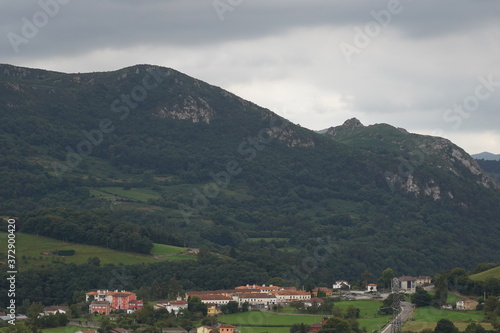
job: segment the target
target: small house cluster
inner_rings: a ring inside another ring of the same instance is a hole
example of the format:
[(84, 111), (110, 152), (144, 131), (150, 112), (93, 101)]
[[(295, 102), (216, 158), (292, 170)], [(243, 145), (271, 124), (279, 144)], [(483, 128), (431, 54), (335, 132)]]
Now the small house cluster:
[(173, 312), (176, 316), (183, 309), (187, 309), (188, 305), (188, 302), (182, 299), (182, 297), (176, 297), (178, 298), (174, 301), (162, 300), (158, 301), (156, 305), (154, 306), (155, 310), (161, 309), (163, 308), (168, 310), (166, 311)]
[(284, 304), (296, 301), (311, 301), (311, 293), (299, 290), (294, 287), (284, 287), (269, 285), (253, 285), (239, 286), (233, 289), (227, 290), (201, 291), (186, 292), (185, 299), (189, 299), (189, 297), (196, 296), (200, 298), (203, 303), (207, 305), (210, 315), (215, 315), (220, 313), (219, 308), (224, 305), (226, 305), (231, 301), (237, 302), (240, 305), (247, 303), (252, 309), (267, 308), (279, 304)]
[(415, 293), (416, 289), (416, 287), (419, 287), (430, 284), (432, 280), (432, 277), (428, 276), (421, 276), (417, 277), (407, 276), (402, 276), (398, 278), (400, 285), (400, 290), (409, 293)]
[(338, 280), (340, 281), (336, 281), (334, 285), (333, 283), (332, 289), (336, 290), (345, 289), (350, 289), (351, 287), (351, 285), (347, 282), (349, 281), (342, 280)]
[(123, 290), (119, 291), (99, 290), (98, 291), (86, 293), (86, 302), (91, 301), (89, 308), (89, 313), (96, 313), (100, 315), (109, 315), (111, 311), (120, 310), (124, 310), (128, 313), (132, 313), (142, 308), (143, 306), (143, 300), (138, 300), (135, 293)]

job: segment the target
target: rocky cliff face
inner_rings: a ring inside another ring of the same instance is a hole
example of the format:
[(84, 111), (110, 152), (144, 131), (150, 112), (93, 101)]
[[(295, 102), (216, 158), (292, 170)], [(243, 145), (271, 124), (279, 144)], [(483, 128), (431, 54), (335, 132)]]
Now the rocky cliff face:
[(182, 105), (176, 104), (170, 107), (168, 106), (162, 106), (153, 114), (161, 118), (181, 119), (185, 120), (189, 120), (194, 123), (203, 122), (209, 124), (215, 115), (214, 109), (203, 99), (199, 97), (195, 98), (189, 95), (188, 95), (181, 104)]
[(401, 128), (396, 128), (386, 124), (380, 124), (365, 126), (355, 118), (347, 120), (342, 126), (330, 127), (324, 134), (330, 136), (335, 140), (343, 143), (374, 152), (397, 156), (400, 161), (396, 172), (386, 171), (385, 177), (388, 184), (394, 189), (398, 189), (419, 196), (428, 196), (440, 201), (444, 197), (451, 199), (456, 197), (454, 190), (449, 188), (436, 177), (430, 178), (424, 170), (426, 166), (431, 166), (448, 172), (458, 178), (467, 179), (487, 188), (500, 188), (497, 183), (482, 170), (476, 160), (469, 156), (465, 151), (448, 140), (443, 138), (412, 134)]

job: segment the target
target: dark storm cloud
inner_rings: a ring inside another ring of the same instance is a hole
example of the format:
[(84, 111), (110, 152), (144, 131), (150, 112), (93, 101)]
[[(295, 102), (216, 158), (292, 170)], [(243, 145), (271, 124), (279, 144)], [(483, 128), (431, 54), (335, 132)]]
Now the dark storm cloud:
[[(341, 26), (363, 25), (373, 19), (370, 12), (384, 10), (390, 1), (374, 1), (288, 0), (266, 1), (261, 0), (243, 1), (238, 5), (222, 13), (222, 22), (212, 0), (170, 0), (166, 1), (150, 0), (143, 1), (103, 0), (73, 0), (61, 5), (57, 14), (49, 19), (34, 38), (29, 38), (29, 43), (20, 45), (19, 51), (16, 55), (7, 36), (9, 32), (22, 36), (23, 16), (33, 23), (33, 15), (42, 10), (40, 3), (11, 0), (2, 2), (2, 20), (0, 24), (0, 35), (3, 35), (0, 54), (2, 58), (42, 56), (52, 54), (74, 54), (102, 48), (124, 48), (133, 45), (169, 44), (184, 45), (198, 45), (257, 38), (278, 33), (296, 28), (322, 25)], [(391, 25), (410, 38), (427, 38), (445, 34), (455, 34), (492, 23), (498, 16), (500, 7), (498, 1), (467, 1), (463, 0), (433, 1), (416, 1), (400, 0), (400, 6), (405, 10), (391, 21)], [(47, 4), (57, 0), (40, 0)], [(216, 0), (226, 4), (227, 0)]]

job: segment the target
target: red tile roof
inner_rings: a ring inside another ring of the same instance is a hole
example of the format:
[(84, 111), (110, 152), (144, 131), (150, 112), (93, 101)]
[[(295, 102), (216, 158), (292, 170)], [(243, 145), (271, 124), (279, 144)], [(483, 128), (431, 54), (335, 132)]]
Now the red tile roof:
[(262, 293), (247, 293), (243, 294), (240, 294), (239, 297), (242, 298), (275, 298), (275, 295), (273, 295)]
[(198, 295), (198, 297), (202, 300), (232, 300), (232, 298), (231, 297), (227, 297), (222, 295)]
[(324, 303), (324, 300), (320, 298), (316, 297), (312, 298), (311, 298), (309, 302), (314, 303), (314, 302), (319, 303)]
[(282, 291), (272, 291), (270, 292), (276, 295), (310, 295), (310, 293), (308, 292), (300, 291), (294, 290), (296, 291), (289, 290), (286, 290)]

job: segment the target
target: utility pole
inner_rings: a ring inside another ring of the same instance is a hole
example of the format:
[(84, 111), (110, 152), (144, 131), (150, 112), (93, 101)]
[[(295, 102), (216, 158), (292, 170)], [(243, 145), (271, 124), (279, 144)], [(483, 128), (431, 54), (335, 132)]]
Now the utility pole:
[(391, 282), (391, 293), (393, 296), (393, 301), (391, 306), (393, 314), (393, 316), (391, 328), (391, 333), (399, 333), (401, 330), (401, 319), (399, 315), (400, 315), (401, 306), (400, 295), (400, 282), (398, 278), (393, 278)]

